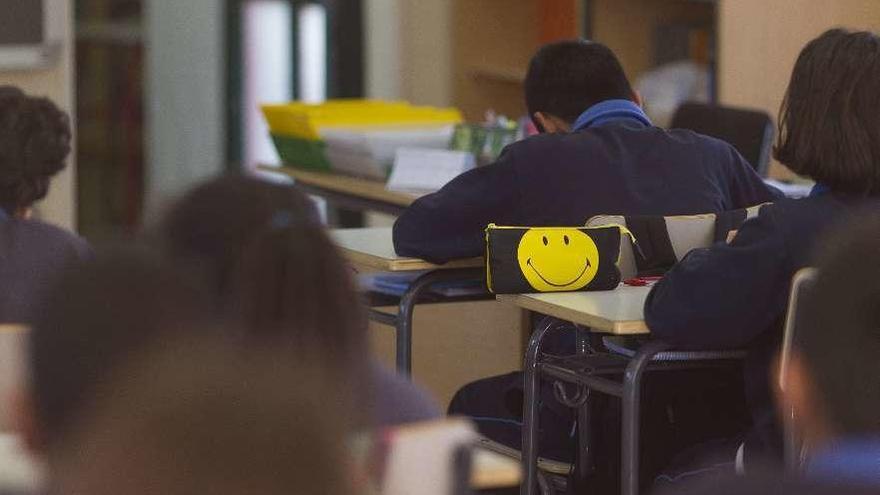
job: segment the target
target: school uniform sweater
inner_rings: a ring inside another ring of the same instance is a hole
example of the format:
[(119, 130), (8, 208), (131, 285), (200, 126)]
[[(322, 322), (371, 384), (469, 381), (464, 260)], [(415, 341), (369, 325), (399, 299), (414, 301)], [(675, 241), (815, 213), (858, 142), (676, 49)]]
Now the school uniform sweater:
[(85, 240), (70, 232), (39, 221), (13, 218), (0, 209), (0, 285), (3, 289), (0, 293), (0, 321), (7, 323), (30, 323), (34, 306), (58, 274), (70, 263), (81, 261), (91, 255), (91, 249)]
[(830, 192), (802, 199), (784, 199), (761, 209), (759, 216), (746, 222), (730, 244), (720, 243), (712, 247), (692, 251), (655, 285), (646, 301), (645, 318), (653, 336), (682, 349), (747, 349), (748, 355), (744, 368), (746, 392), (756, 427), (746, 439), (746, 459), (766, 456), (777, 457), (781, 451), (781, 434), (772, 401), (771, 384), (771, 362), (780, 348), (791, 281), (796, 271), (810, 265), (814, 248), (822, 243), (824, 234), (831, 225), (847, 217), (853, 210), (863, 207), (880, 207), (880, 201), (846, 196)]
[(767, 186), (735, 149), (728, 143), (686, 130), (666, 130), (655, 127), (634, 103), (621, 100), (609, 100), (588, 109), (576, 123), (572, 133), (538, 135), (508, 146), (496, 163), (466, 172), (435, 193), (422, 197), (404, 212), (394, 225), (393, 237), (396, 253), (437, 263), (483, 255), (484, 231), (488, 224), (531, 226), (576, 226), (599, 214), (646, 215), (674, 215), (712, 213), (742, 208), (776, 199), (781, 194)]

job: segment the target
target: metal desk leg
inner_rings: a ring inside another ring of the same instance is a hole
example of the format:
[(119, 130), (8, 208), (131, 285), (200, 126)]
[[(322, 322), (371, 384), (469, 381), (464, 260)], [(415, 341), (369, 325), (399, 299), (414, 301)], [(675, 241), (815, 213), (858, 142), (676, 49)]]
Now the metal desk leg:
[(558, 323), (554, 318), (546, 317), (542, 321), (537, 329), (531, 335), (524, 362), (524, 393), (522, 437), (522, 462), (524, 478), (521, 487), (520, 495), (535, 495), (535, 488), (538, 482), (538, 472), (537, 468), (538, 454), (538, 436), (539, 390), (540, 378), (537, 369), (540, 350), (542, 341), (547, 332), (555, 328)]
[(415, 306), (423, 292), (427, 290), (435, 283), (461, 280), (467, 278), (481, 275), (483, 271), (482, 267), (475, 269), (451, 269), (436, 270), (425, 273), (413, 281), (401, 298), (395, 326), (396, 330), (396, 364), (398, 372), (407, 377), (411, 375), (412, 369), (412, 323)]
[(645, 370), (652, 360), (657, 354), (671, 348), (667, 344), (657, 341), (651, 341), (643, 346), (627, 366), (624, 378), (622, 400), (621, 492), (624, 495), (637, 495), (639, 491), (639, 463), (640, 452), (639, 448), (640, 434), (640, 407), (642, 378)]

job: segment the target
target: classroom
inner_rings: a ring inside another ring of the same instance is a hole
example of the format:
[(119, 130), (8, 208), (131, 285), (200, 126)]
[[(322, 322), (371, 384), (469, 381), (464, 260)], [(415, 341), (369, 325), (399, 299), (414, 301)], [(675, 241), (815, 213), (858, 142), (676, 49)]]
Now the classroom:
[(616, 495), (863, 494), (880, 492), (880, 151), (880, 0), (1, 0), (0, 35), (0, 495), (209, 494), (380, 495)]

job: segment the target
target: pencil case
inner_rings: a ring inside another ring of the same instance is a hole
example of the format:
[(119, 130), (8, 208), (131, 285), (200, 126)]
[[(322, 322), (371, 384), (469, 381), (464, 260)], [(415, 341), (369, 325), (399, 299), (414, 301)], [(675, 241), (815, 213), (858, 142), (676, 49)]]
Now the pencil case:
[(620, 262), (622, 236), (632, 237), (627, 228), (617, 225), (589, 227), (519, 227), (490, 224), (486, 230), (486, 265), (488, 290), (494, 294), (509, 294), (608, 290), (615, 289), (621, 281)]

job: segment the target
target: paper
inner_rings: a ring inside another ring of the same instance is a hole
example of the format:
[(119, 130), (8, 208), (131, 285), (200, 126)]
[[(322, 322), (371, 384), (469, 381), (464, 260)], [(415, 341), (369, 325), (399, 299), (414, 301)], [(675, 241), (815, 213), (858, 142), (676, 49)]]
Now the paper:
[(397, 152), (392, 172), (386, 187), (390, 190), (404, 192), (434, 192), (459, 175), (473, 168), (475, 164), (474, 156), (470, 153), (461, 151), (437, 150), (414, 148), (401, 148)]

